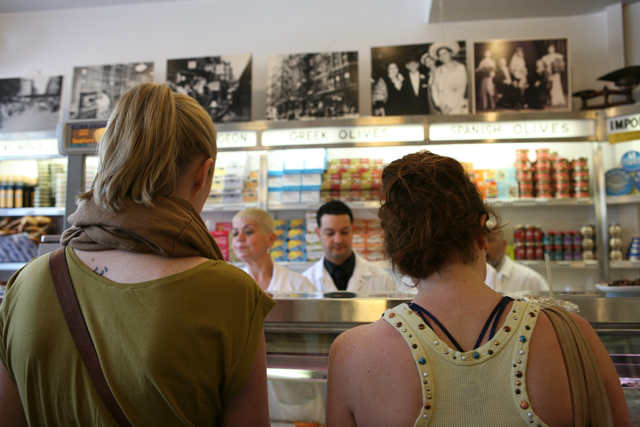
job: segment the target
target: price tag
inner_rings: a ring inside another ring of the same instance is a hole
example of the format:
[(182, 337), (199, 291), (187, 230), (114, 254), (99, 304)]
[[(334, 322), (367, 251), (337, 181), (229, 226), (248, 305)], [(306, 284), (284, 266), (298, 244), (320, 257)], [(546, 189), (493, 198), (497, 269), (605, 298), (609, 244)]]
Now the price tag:
[(514, 204), (514, 200), (504, 200), (500, 202), (503, 204), (501, 205), (506, 206), (513, 206)]
[(569, 261), (558, 261), (558, 267), (565, 268), (570, 268), (571, 266), (571, 262)]
[(351, 207), (352, 208), (365, 208), (366, 206), (365, 202), (352, 202), (349, 204)]
[(590, 204), (591, 202), (591, 198), (578, 198), (578, 204)]
[(36, 214), (34, 209), (28, 209), (25, 211), (25, 215), (28, 216), (35, 216)]
[(310, 203), (312, 204), (307, 204), (306, 209), (309, 210), (317, 210), (320, 206), (319, 204), (315, 203)]
[(549, 201), (548, 199), (544, 198), (536, 198), (535, 203), (538, 205), (548, 205)]
[(8, 210), (6, 209), (0, 209), (0, 215), (5, 216), (9, 216)]
[(584, 263), (586, 268), (597, 268), (598, 266), (598, 262), (594, 260), (585, 260)]

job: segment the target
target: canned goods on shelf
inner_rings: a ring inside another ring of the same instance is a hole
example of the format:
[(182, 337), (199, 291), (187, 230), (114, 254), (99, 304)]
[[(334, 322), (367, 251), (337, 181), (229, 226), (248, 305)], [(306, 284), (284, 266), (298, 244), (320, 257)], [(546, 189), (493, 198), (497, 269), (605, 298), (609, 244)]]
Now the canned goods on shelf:
[(591, 250), (584, 250), (582, 253), (582, 259), (585, 260), (591, 260), (595, 259), (595, 255), (593, 251)]
[(575, 169), (575, 167), (587, 167), (588, 163), (588, 159), (584, 157), (580, 157), (582, 158), (575, 159), (571, 162)]
[(516, 149), (516, 159), (519, 161), (528, 161), (529, 159), (529, 149)]
[(611, 239), (610, 237), (609, 243), (610, 249), (614, 249), (617, 250), (621, 249), (622, 245), (622, 239), (619, 237), (612, 237)]
[(558, 191), (556, 194), (556, 198), (572, 198), (572, 196), (570, 192), (566, 192)]
[(589, 238), (583, 238), (581, 242), (581, 245), (584, 250), (592, 250), (595, 244), (593, 239)]
[(593, 236), (595, 232), (594, 228), (590, 225), (586, 224), (588, 225), (583, 225), (580, 230), (580, 232), (583, 236), (588, 237), (589, 237)]
[(530, 170), (531, 166), (530, 162), (528, 161), (516, 161), (514, 164), (515, 168), (519, 171), (528, 170), (526, 171)]
[(609, 226), (609, 232), (610, 236), (615, 237), (620, 237), (622, 231), (620, 225), (616, 223), (611, 223)]
[(542, 160), (544, 161), (539, 161), (535, 162), (534, 167), (535, 171), (543, 171), (547, 172), (551, 170), (551, 163), (547, 160)]
[(611, 251), (610, 252), (610, 259), (614, 261), (622, 260), (622, 258), (623, 256), (621, 251), (619, 250), (613, 250)]
[(549, 158), (550, 150), (547, 148), (542, 148), (540, 149), (536, 149), (536, 160), (539, 161), (544, 160), (548, 160)]

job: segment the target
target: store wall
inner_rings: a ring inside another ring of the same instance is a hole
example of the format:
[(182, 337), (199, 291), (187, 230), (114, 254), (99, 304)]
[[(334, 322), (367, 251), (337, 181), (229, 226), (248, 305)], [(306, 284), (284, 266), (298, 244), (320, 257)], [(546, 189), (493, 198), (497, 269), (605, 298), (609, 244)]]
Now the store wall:
[(640, 2), (632, 4), (626, 5), (624, 7), (624, 27), (626, 51), (626, 66), (640, 65)]
[[(568, 37), (570, 41), (572, 91), (599, 87), (596, 78), (609, 71), (609, 30), (611, 24), (606, 12), (571, 17), (467, 22), (427, 25), (426, 1), (370, 0), (326, 0), (319, 2), (292, 0), (272, 0), (268, 2), (237, 0), (224, 2), (207, 0), (154, 3), (133, 5), (8, 14), (0, 14), (0, 78), (23, 76), (31, 74), (64, 74), (69, 80), (74, 66), (144, 61), (155, 61), (157, 82), (165, 79), (167, 59), (226, 54), (253, 53), (253, 98), (252, 115), (254, 119), (264, 119), (267, 56), (271, 54), (344, 50), (357, 50), (359, 54), (360, 109), (362, 115), (371, 115), (370, 96), (370, 47), (424, 43), (439, 40), (467, 40), (467, 42), (502, 38), (519, 39)], [(71, 84), (67, 79), (66, 94), (68, 100)]]

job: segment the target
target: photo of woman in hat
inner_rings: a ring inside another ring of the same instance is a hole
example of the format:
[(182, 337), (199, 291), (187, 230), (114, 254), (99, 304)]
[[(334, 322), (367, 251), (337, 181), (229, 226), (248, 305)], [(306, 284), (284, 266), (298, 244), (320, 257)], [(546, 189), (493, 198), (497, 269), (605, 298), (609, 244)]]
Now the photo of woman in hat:
[(460, 43), (453, 41), (448, 42), (437, 42), (432, 44), (429, 48), (429, 54), (441, 63), (436, 69), (434, 75), (433, 90), (432, 97), (435, 105), (442, 115), (467, 114), (469, 111), (467, 93), (468, 76), (466, 66), (455, 59), (458, 55), (460, 51)]

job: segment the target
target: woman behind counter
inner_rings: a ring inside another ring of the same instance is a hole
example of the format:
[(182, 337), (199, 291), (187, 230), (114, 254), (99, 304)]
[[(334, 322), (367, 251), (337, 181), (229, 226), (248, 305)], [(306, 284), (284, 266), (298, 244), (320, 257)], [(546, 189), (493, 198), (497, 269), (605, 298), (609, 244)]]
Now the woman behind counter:
[[(210, 192), (216, 155), (216, 132), (209, 116), (193, 98), (172, 92), (166, 85), (146, 83), (129, 90), (118, 100), (99, 147), (99, 168), (89, 192), (82, 194), (76, 212), (68, 218), (73, 226), (62, 235), (70, 278), (110, 390), (133, 426), (258, 426), (269, 426), (266, 372), (266, 347), (262, 324), (274, 303), (248, 275), (227, 264), (199, 214)], [(1, 426), (117, 426), (99, 396), (71, 336), (58, 301), (45, 255), (32, 261), (11, 278), (0, 311), (0, 421)]]
[[(411, 305), (402, 304), (385, 312), (382, 318), (374, 323), (349, 330), (335, 339), (330, 352), (327, 398), (327, 427), (416, 426), (574, 426), (574, 419), (568, 377), (557, 337), (548, 317), (537, 306), (503, 297), (484, 284), (486, 265), (487, 230), (485, 224), (492, 211), (485, 205), (479, 192), (456, 160), (424, 151), (408, 155), (387, 165), (382, 174), (384, 201), (379, 213), (385, 236), (385, 252), (393, 267), (412, 278), (419, 290)], [(575, 316), (593, 351), (603, 378), (615, 426), (631, 426), (620, 381), (612, 361), (596, 333), (584, 319)]]
[(269, 213), (261, 209), (255, 208), (247, 208), (237, 213), (232, 220), (233, 249), (237, 257), (247, 264), (243, 269), (254, 279), (263, 290), (273, 292), (316, 292), (317, 290), (308, 279), (301, 275), (287, 269), (273, 261), (270, 254), (270, 250), (276, 240), (275, 227), (273, 219)]

